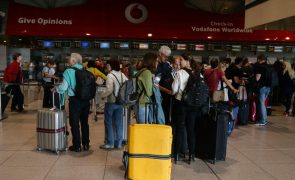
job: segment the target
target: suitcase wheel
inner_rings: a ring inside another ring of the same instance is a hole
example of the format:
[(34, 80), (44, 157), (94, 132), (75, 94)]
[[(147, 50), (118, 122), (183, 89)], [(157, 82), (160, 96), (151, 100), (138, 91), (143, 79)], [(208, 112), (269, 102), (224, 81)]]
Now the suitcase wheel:
[(42, 151), (42, 148), (39, 148), (38, 146), (37, 151)]

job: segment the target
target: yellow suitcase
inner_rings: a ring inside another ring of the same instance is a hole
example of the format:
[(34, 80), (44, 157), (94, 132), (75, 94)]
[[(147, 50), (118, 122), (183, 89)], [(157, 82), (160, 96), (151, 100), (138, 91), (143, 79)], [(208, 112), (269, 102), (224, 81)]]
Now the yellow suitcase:
[(170, 126), (151, 124), (135, 124), (130, 126), (129, 127), (129, 132), (128, 137), (129, 141), (128, 150), (128, 178), (134, 180), (171, 180), (171, 157), (172, 135), (172, 130)]

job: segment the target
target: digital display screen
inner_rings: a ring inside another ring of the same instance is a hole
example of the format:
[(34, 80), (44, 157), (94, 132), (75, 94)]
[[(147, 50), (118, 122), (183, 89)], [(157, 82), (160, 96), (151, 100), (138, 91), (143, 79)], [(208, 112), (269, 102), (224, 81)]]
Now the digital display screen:
[(290, 46), (286, 46), (285, 48), (285, 52), (290, 53), (292, 52), (292, 47)]
[(100, 44), (100, 48), (103, 49), (109, 49), (110, 47), (110, 43), (108, 42), (101, 42)]
[(140, 43), (139, 45), (139, 49), (149, 49), (149, 44), (147, 43)]
[(274, 52), (283, 52), (283, 46), (274, 46)]
[(129, 43), (120, 43), (120, 48), (123, 49), (128, 49), (129, 47)]
[(90, 48), (91, 44), (90, 46), (90, 42), (88, 42), (84, 41), (83, 43), (82, 41), (80, 46), (83, 48)]
[(266, 46), (257, 46), (257, 52), (265, 52), (266, 50)]
[(274, 46), (268, 46), (268, 52), (274, 52)]
[(61, 46), (64, 47), (70, 47), (71, 45), (71, 43), (67, 41), (63, 42), (61, 42)]
[(177, 44), (177, 50), (186, 50), (187, 46), (186, 44)]
[(251, 52), (255, 52), (257, 50), (257, 46), (255, 45), (251, 45), (249, 49)]
[(205, 49), (205, 45), (195, 45), (195, 50), (198, 51), (204, 51)]
[(241, 51), (241, 45), (232, 45), (232, 51), (239, 52)]
[(43, 47), (46, 48), (53, 48), (54, 46), (54, 42), (50, 41), (43, 41)]
[(160, 45), (156, 43), (152, 43), (151, 45), (151, 49), (156, 50), (158, 50), (160, 47)]

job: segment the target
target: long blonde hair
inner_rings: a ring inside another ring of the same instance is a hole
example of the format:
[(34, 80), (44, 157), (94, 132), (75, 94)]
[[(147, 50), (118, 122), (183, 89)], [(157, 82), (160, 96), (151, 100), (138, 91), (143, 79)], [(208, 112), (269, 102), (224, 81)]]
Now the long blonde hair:
[(295, 74), (294, 70), (293, 70), (290, 62), (289, 61), (285, 61), (283, 62), (285, 66), (283, 73), (284, 75), (287, 71), (291, 79), (295, 78)]

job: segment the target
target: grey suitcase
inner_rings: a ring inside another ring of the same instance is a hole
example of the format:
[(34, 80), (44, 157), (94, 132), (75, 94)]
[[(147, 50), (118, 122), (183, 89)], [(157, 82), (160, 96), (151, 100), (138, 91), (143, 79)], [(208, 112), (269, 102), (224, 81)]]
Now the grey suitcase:
[(67, 137), (66, 132), (67, 118), (66, 113), (65, 111), (54, 108), (52, 109), (43, 109), (38, 111), (37, 118), (37, 148), (39, 151), (43, 150), (47, 150), (54, 151), (58, 154), (62, 151), (68, 150), (67, 149)]
[(128, 127), (130, 124), (131, 117), (129, 116), (131, 116), (130, 109), (128, 106), (124, 106), (123, 109), (122, 122), (123, 128), (122, 143), (123, 145), (127, 145), (128, 139)]

